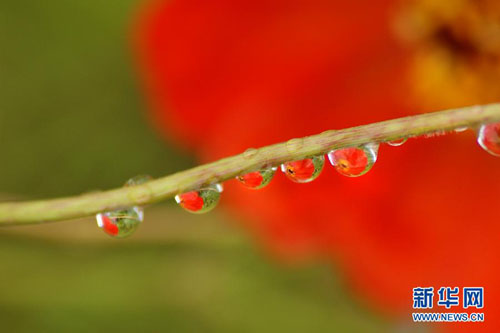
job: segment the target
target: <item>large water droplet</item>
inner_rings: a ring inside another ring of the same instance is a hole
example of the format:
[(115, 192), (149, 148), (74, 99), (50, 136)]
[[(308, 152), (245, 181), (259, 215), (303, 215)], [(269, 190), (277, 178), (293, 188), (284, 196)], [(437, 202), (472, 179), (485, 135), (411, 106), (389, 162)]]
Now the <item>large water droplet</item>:
[(489, 153), (495, 156), (500, 156), (500, 123), (493, 123), (491, 124), (487, 124), (483, 125), (479, 128), (477, 140), (478, 144), (485, 150)]
[(222, 185), (216, 184), (194, 191), (192, 191), (177, 195), (175, 197), (176, 202), (184, 209), (189, 212), (199, 214), (208, 212), (215, 208), (220, 198), (220, 194), (223, 190)]
[(350, 177), (357, 177), (366, 174), (373, 166), (377, 159), (378, 150), (379, 144), (367, 144), (359, 147), (353, 147), (340, 149), (332, 151), (328, 154), (328, 158), (337, 171), (343, 175)]
[(387, 142), (388, 145), (395, 147), (401, 146), (409, 139), (405, 138), (401, 138), (401, 139), (390, 141)]
[(287, 162), (281, 165), (281, 169), (286, 175), (289, 179), (295, 182), (300, 183), (305, 183), (310, 182), (317, 178), (321, 172), (323, 168), (325, 159), (323, 155), (319, 155), (301, 160)]
[(143, 220), (143, 210), (135, 205), (134, 207), (127, 209), (118, 210), (109, 212), (100, 213), (96, 215), (97, 224), (104, 232), (113, 237), (120, 238), (126, 237), (134, 233)]
[(249, 188), (254, 189), (259, 189), (264, 187), (269, 184), (273, 177), (277, 168), (275, 167), (271, 167), (273, 168), (263, 169), (242, 175), (236, 177), (240, 182)]

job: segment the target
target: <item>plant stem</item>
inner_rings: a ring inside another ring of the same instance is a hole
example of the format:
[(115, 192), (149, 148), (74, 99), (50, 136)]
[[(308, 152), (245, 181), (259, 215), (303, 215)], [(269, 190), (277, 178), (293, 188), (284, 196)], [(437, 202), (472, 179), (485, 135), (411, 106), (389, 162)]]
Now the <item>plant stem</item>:
[(384, 142), (452, 130), (465, 127), (474, 128), (485, 123), (500, 122), (500, 104), (491, 104), (487, 105), (467, 107), (401, 118), (340, 130), (331, 130), (318, 134), (256, 149), (250, 149), (243, 153), (157, 179), (141, 185), (126, 187), (100, 192), (85, 194), (78, 196), (56, 199), (21, 202), (6, 202), (0, 204), (0, 225), (14, 225), (40, 223), (89, 216), (101, 212), (137, 205), (141, 206), (170, 198), (179, 193), (197, 189), (206, 185), (225, 181), (238, 175), (272, 166), (276, 166), (288, 161), (302, 159), (307, 157), (326, 153), (334, 149), (365, 144), (372, 142)]

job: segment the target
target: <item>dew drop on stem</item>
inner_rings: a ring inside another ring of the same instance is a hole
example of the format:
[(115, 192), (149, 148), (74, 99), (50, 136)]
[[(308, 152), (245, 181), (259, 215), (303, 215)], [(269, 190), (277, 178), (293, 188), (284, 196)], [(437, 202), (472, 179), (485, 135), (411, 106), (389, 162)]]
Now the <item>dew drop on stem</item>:
[(387, 144), (394, 147), (402, 146), (408, 139), (406, 138), (402, 138), (400, 139), (395, 140), (391, 141), (388, 141)]
[(477, 140), (478, 144), (486, 151), (492, 155), (500, 157), (500, 123), (493, 123), (489, 124), (485, 124), (481, 126), (478, 131)]
[[(133, 207), (111, 211), (99, 213), (96, 216), (97, 224), (107, 235), (117, 238), (122, 238), (127, 237), (134, 233), (142, 222), (144, 218), (144, 212), (142, 207), (138, 206), (133, 206)], [(153, 179), (150, 175), (138, 175), (128, 180), (123, 186), (126, 187), (141, 185)], [(149, 191), (145, 191), (144, 193), (140, 192), (132, 192), (134, 201), (146, 201), (149, 197)]]
[(370, 143), (359, 147), (352, 147), (335, 150), (328, 153), (328, 157), (331, 163), (340, 174), (350, 177), (357, 177), (366, 174), (373, 166), (377, 159), (379, 144)]
[(275, 166), (271, 168), (263, 169), (242, 175), (236, 177), (237, 180), (247, 187), (253, 189), (260, 189), (268, 185), (273, 178), (275, 173), (277, 169)]
[(97, 223), (98, 227), (102, 229), (107, 235), (117, 238), (123, 238), (129, 236), (134, 233), (142, 222), (144, 217), (142, 208), (135, 206), (134, 207), (108, 212), (100, 213), (96, 215)]
[(175, 196), (176, 202), (185, 210), (192, 213), (199, 214), (205, 213), (210, 211), (216, 207), (219, 201), (221, 192), (224, 190), (221, 184), (215, 184), (197, 190), (183, 193)]
[(295, 182), (300, 183), (307, 183), (312, 181), (318, 177), (321, 172), (323, 168), (325, 159), (323, 155), (319, 155), (304, 159), (288, 162), (281, 165), (281, 169), (289, 179)]
[(243, 157), (246, 159), (250, 159), (256, 156), (258, 152), (258, 150), (254, 148), (249, 148), (243, 153)]
[(154, 179), (149, 175), (145, 174), (141, 174), (131, 178), (124, 184), (124, 187), (132, 186), (141, 185)]
[[(128, 194), (128, 198), (136, 204), (141, 205), (146, 204), (150, 200), (152, 195), (151, 190), (148, 186), (142, 187), (135, 188)], [(133, 187), (145, 184), (153, 179), (151, 176), (143, 174), (145, 175), (139, 175), (132, 178), (127, 181), (124, 185), (124, 187)]]

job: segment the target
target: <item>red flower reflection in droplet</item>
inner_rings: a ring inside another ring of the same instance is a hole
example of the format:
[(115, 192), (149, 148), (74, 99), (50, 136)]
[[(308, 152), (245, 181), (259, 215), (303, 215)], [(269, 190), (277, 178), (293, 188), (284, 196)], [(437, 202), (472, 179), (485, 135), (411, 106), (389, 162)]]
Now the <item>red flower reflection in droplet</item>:
[(315, 170), (315, 166), (311, 158), (295, 161), (284, 163), (283, 170), (286, 174), (288, 178), (296, 182), (307, 182), (313, 175)]
[(238, 176), (238, 180), (246, 186), (251, 188), (255, 188), (261, 185), (264, 179), (263, 178), (259, 171), (254, 171), (256, 172), (251, 172), (244, 175)]
[(500, 123), (495, 123), (489, 124), (484, 125), (479, 129), (478, 138), (478, 143), (487, 151), (493, 155), (500, 156)]
[(338, 172), (344, 175), (349, 176), (355, 176), (359, 175), (365, 171), (368, 166), (369, 161), (366, 154), (364, 150), (359, 148), (346, 148), (344, 149), (340, 149), (330, 153), (329, 156), (330, 160), (335, 167)]
[(190, 191), (192, 192), (188, 192), (178, 195), (179, 205), (185, 209), (191, 211), (195, 212), (201, 210), (203, 207), (204, 203), (203, 198), (199, 195), (198, 191)]
[(118, 235), (119, 231), (118, 227), (115, 223), (114, 224), (110, 218), (103, 214), (101, 216), (103, 224), (102, 229), (107, 233), (112, 236), (114, 236)]

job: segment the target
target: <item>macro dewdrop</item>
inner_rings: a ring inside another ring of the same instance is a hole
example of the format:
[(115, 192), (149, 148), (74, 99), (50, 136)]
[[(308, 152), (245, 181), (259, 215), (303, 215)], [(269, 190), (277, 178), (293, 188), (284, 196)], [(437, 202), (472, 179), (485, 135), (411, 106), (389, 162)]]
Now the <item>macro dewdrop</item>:
[(184, 209), (189, 212), (199, 214), (208, 212), (215, 208), (219, 201), (221, 192), (224, 190), (221, 184), (216, 184), (197, 190), (183, 193), (175, 196), (176, 202)]
[(310, 182), (317, 178), (321, 172), (323, 168), (325, 159), (323, 155), (319, 155), (308, 158), (284, 163), (281, 165), (281, 169), (289, 179), (295, 182), (300, 183), (305, 183)]
[(378, 150), (378, 144), (367, 144), (362, 146), (345, 148), (331, 151), (328, 155), (330, 162), (340, 174), (350, 177), (357, 177), (366, 174), (372, 167), (377, 160)]

